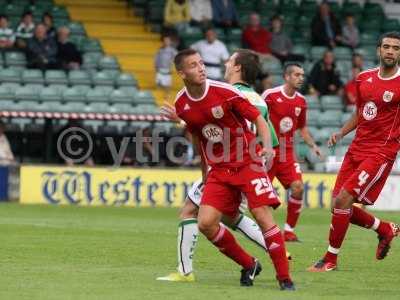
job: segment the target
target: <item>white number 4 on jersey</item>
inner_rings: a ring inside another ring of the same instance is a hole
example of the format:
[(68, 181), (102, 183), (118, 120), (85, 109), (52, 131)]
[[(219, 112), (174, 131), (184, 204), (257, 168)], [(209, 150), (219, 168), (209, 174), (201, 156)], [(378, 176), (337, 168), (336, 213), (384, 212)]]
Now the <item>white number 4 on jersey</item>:
[(361, 171), (361, 172), (358, 177), (359, 182), (358, 183), (359, 187), (360, 186), (364, 185), (367, 181), (370, 175), (365, 171)]

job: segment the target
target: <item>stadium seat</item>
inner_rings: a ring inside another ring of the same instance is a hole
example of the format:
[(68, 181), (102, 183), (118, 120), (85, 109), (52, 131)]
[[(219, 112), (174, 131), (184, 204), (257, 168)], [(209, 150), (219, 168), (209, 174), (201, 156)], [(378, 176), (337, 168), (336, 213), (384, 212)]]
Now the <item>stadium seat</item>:
[(341, 112), (334, 110), (335, 111), (330, 111), (320, 112), (318, 116), (318, 125), (322, 127), (339, 127), (341, 124)]
[(119, 87), (126, 86), (137, 86), (137, 81), (132, 74), (128, 73), (120, 73), (118, 77), (117, 77), (115, 81), (117, 86)]
[(115, 89), (109, 96), (109, 102), (114, 103), (134, 103), (134, 96), (128, 93), (123, 90), (117, 89)]
[(98, 61), (98, 65), (96, 66), (100, 69), (108, 69), (119, 70), (120, 68), (118, 61), (115, 56), (102, 56)]
[(115, 103), (111, 106), (110, 107), (110, 113), (117, 113), (121, 114), (130, 113), (134, 113), (135, 107), (130, 104), (126, 103)]
[(313, 61), (317, 61), (321, 59), (322, 59), (324, 52), (328, 50), (327, 49), (326, 47), (318, 46), (313, 46), (310, 51), (311, 60)]
[[(15, 109), (16, 105), (16, 103), (14, 101), (10, 100), (3, 100), (3, 98), (0, 102), (0, 111), (13, 111)], [(0, 98), (2, 95), (2, 89), (0, 86)]]
[(0, 69), (0, 81), (3, 83), (21, 83), (21, 70), (20, 70), (13, 68), (9, 68), (5, 69)]
[(343, 124), (348, 121), (351, 117), (352, 115), (352, 113), (348, 112), (344, 113), (343, 113), (341, 120), (342, 125)]
[(39, 97), (40, 101), (44, 102), (55, 101), (60, 101), (62, 100), (62, 96), (58, 90), (51, 86), (47, 87), (44, 87), (41, 91)]
[(26, 84), (29, 83), (36, 83), (43, 84), (44, 82), (43, 73), (41, 70), (37, 69), (25, 69), (24, 71), (23, 69), (21, 76), (22, 82)]
[(319, 110), (321, 107), (320, 101), (317, 96), (311, 95), (305, 95), (307, 106), (308, 110), (309, 109)]
[(321, 98), (321, 102), (322, 108), (324, 111), (331, 110), (343, 110), (343, 103), (342, 99), (338, 96), (334, 96), (329, 95), (325, 96), (322, 96)]
[(91, 52), (95, 52), (102, 53), (103, 51), (102, 47), (99, 41), (99, 40), (92, 38), (88, 38), (84, 40), (83, 39), (81, 50), (86, 53)]
[(135, 103), (140, 104), (150, 104), (154, 105), (155, 104), (155, 100), (153, 96), (150, 91), (138, 91), (135, 95)]
[(68, 81), (70, 85), (84, 84), (89, 85), (91, 84), (91, 80), (90, 76), (87, 71), (81, 70), (71, 70), (68, 75)]
[(296, 44), (293, 46), (292, 53), (305, 56), (306, 57), (310, 56), (309, 55), (309, 53), (310, 47), (308, 45), (300, 44)]
[(320, 113), (320, 110), (318, 109), (308, 109), (307, 114), (307, 122), (309, 126), (317, 126), (318, 124), (318, 117)]
[(99, 59), (103, 56), (102, 53), (98, 52), (91, 52), (87, 53), (84, 53), (83, 56), (83, 61), (82, 68), (88, 70), (97, 68), (97, 63)]
[(82, 84), (76, 84), (78, 85), (73, 85), (73, 87), (86, 95), (89, 91), (91, 88), (91, 86), (90, 85)]
[(295, 147), (296, 155), (299, 160), (303, 160), (307, 157), (309, 150), (309, 146), (304, 143), (299, 143), (295, 145)]
[(344, 47), (335, 47), (333, 51), (334, 54), (336, 59), (341, 60), (351, 60), (352, 58), (352, 52), (350, 48)]
[(26, 58), (24, 53), (20, 52), (12, 51), (8, 51), (10, 52), (5, 52), (5, 62), (6, 66), (10, 67), (11, 66), (26, 66), (27, 63)]
[(81, 22), (73, 21), (75, 22), (70, 22), (68, 25), (69, 30), (70, 28), (71, 35), (81, 35), (86, 36), (86, 31), (82, 23)]
[(92, 112), (105, 113), (109, 113), (110, 111), (110, 107), (107, 103), (103, 102), (92, 102), (85, 106), (84, 111), (88, 113)]
[(86, 96), (85, 92), (79, 89), (74, 87), (70, 87), (65, 90), (62, 95), (62, 100), (65, 102), (85, 102), (86, 100)]
[(15, 97), (15, 99), (18, 101), (23, 101), (27, 100), (34, 101), (38, 101), (39, 99), (39, 93), (37, 89), (32, 89), (31, 87), (27, 86), (23, 86), (16, 90)]
[(4, 84), (0, 85), (0, 97), (1, 101), (0, 102), (5, 101), (11, 101), (15, 99), (15, 93), (16, 89), (12, 89)]
[(157, 106), (146, 104), (140, 104), (135, 107), (135, 112), (138, 114), (160, 114), (159, 108)]
[(94, 85), (108, 85), (113, 86), (114, 84), (114, 80), (110, 74), (104, 71), (100, 71), (95, 73), (92, 75), (92, 81)]
[(68, 84), (68, 80), (67, 76), (65, 72), (61, 70), (47, 70), (45, 73), (45, 78), (46, 84)]
[(382, 31), (384, 32), (395, 31), (399, 31), (400, 27), (399, 20), (397, 19), (387, 19), (383, 22), (382, 27)]
[(268, 72), (269, 74), (278, 75), (282, 74), (282, 66), (279, 60), (267, 60), (262, 63), (262, 71), (264, 72)]
[(241, 43), (242, 37), (242, 30), (238, 28), (233, 28), (235, 29), (230, 29), (227, 34), (227, 38), (230, 43), (232, 42), (235, 43)]
[(51, 10), (51, 13), (55, 19), (69, 19), (69, 14), (67, 9), (63, 6), (53, 6)]
[(99, 88), (96, 88), (89, 90), (86, 95), (86, 98), (89, 103), (96, 102), (107, 102), (109, 101), (109, 97), (107, 93), (104, 89)]
[(344, 137), (343, 138), (341, 141), (343, 144), (348, 145), (351, 143), (355, 136), (355, 131), (353, 131), (349, 133)]

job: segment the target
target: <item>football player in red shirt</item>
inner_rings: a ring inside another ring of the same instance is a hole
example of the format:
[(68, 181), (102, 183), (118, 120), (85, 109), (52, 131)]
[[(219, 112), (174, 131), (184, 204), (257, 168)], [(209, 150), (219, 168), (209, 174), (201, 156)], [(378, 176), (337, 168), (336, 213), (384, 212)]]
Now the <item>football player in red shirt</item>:
[[(276, 271), (276, 277), (282, 290), (295, 290), (294, 285), (289, 274), (289, 266), (283, 238), (279, 228), (274, 221), (271, 208), (279, 207), (280, 202), (274, 191), (266, 173), (262, 160), (266, 160), (267, 164), (272, 162), (274, 151), (271, 146), (271, 142), (268, 125), (257, 109), (236, 89), (224, 83), (206, 79), (204, 63), (200, 55), (192, 49), (180, 51), (175, 58), (175, 66), (186, 87), (177, 94), (175, 105), (176, 113), (185, 123), (192, 134), (195, 146), (199, 148), (202, 158), (203, 181), (205, 182), (203, 194), (198, 216), (198, 226), (200, 231), (225, 255), (243, 267), (241, 279), (241, 285), (252, 285), (254, 278), (261, 270), (261, 264), (246, 252), (237, 242), (228, 229), (220, 225), (222, 214), (234, 218), (237, 214), (241, 200), (240, 193), (244, 194), (248, 201), (248, 207), (263, 232), (266, 245)], [(262, 140), (262, 148), (258, 143), (254, 134), (248, 127), (246, 120), (256, 124), (257, 131)]]
[(294, 231), (296, 225), (299, 217), (302, 205), (303, 191), (304, 190), (300, 165), (295, 158), (294, 147), (294, 135), (296, 130), (299, 130), (300, 134), (304, 140), (311, 148), (317, 156), (321, 157), (321, 152), (319, 148), (315, 143), (306, 125), (306, 113), (307, 107), (305, 97), (298, 92), (304, 82), (304, 69), (298, 64), (294, 63), (290, 63), (284, 66), (284, 85), (264, 91), (262, 97), (266, 102), (270, 112), (270, 118), (279, 139), (279, 143), (272, 167), (268, 172), (271, 183), (276, 176), (285, 189), (290, 189), (290, 197), (288, 201), (286, 222), (284, 226), (284, 233), (285, 241), (299, 241)]
[(377, 48), (380, 60), (380, 66), (360, 73), (357, 78), (357, 110), (345, 124), (339, 132), (332, 135), (328, 143), (331, 147), (344, 136), (356, 128), (356, 135), (347, 152), (337, 178), (333, 193), (333, 200), (332, 219), (330, 227), (328, 250), (323, 258), (307, 270), (314, 272), (324, 272), (333, 270), (337, 268), (337, 257), (350, 223), (376, 231), (378, 235), (378, 245), (376, 253), (376, 258), (381, 261), (387, 255), (393, 238), (399, 234), (400, 230), (399, 225), (380, 220), (361, 208), (353, 205), (355, 203), (361, 203), (365, 205), (373, 205), (377, 199), (389, 175), (399, 149), (400, 101), (400, 69), (398, 65), (400, 58), (400, 34), (396, 32), (390, 32), (381, 36)]

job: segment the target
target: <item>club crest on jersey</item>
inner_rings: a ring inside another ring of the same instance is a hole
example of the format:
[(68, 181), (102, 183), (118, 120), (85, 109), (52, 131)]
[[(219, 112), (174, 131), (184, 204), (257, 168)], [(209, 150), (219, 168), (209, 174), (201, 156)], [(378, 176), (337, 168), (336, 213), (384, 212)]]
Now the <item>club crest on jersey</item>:
[(383, 100), (384, 102), (388, 102), (392, 101), (392, 99), (394, 95), (394, 93), (389, 91), (385, 91), (383, 95)]
[(377, 107), (374, 102), (370, 101), (364, 105), (363, 112), (363, 116), (365, 120), (369, 121), (374, 119), (377, 115)]
[(295, 107), (295, 115), (298, 117), (300, 114), (302, 109), (299, 107)]
[(224, 112), (222, 106), (216, 106), (211, 109), (212, 113), (212, 114), (216, 119), (220, 119), (224, 116)]
[(281, 133), (285, 133), (289, 132), (292, 128), (293, 126), (293, 122), (292, 118), (288, 117), (284, 117), (280, 122), (280, 131)]
[(208, 140), (211, 142), (216, 143), (221, 142), (223, 139), (223, 130), (218, 126), (214, 124), (207, 124), (207, 125), (203, 127), (202, 132), (203, 136)]

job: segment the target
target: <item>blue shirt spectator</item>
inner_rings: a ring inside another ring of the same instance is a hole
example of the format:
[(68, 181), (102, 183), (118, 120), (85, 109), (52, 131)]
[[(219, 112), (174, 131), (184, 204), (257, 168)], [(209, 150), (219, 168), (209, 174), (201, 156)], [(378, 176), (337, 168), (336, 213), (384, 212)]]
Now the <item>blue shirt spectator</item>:
[(234, 2), (231, 0), (213, 0), (212, 3), (213, 19), (214, 23), (218, 26), (225, 27), (236, 27), (238, 24), (238, 15)]

